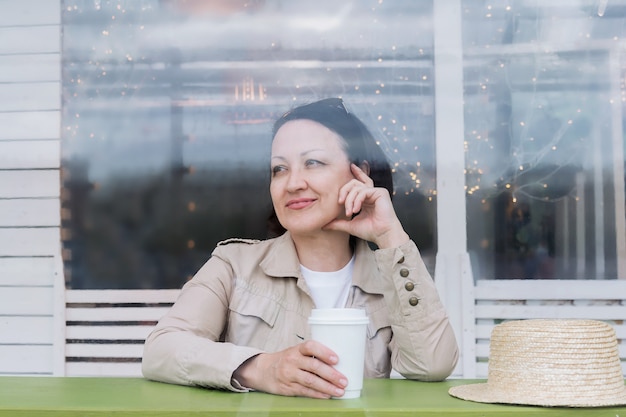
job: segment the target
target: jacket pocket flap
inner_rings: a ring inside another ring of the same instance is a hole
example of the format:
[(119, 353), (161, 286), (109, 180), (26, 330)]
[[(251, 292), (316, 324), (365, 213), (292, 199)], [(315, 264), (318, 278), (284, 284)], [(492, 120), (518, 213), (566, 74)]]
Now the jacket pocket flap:
[(280, 310), (278, 302), (267, 295), (251, 292), (249, 288), (242, 286), (237, 286), (233, 293), (229, 308), (231, 311), (244, 316), (258, 317), (272, 327), (274, 326)]

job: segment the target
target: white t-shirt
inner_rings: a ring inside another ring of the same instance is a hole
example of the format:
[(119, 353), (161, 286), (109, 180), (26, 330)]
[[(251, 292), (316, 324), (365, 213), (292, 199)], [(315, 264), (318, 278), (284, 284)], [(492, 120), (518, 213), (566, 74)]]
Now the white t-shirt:
[(323, 272), (313, 271), (301, 265), (302, 274), (309, 288), (316, 307), (317, 308), (341, 308), (345, 307), (352, 281), (352, 277), (355, 260), (354, 254), (348, 264), (338, 271), (328, 272)]

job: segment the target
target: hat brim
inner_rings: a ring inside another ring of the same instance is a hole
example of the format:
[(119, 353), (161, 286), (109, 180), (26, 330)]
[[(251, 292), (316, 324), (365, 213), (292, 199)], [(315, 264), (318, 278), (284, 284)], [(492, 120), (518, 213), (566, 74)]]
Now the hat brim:
[(537, 393), (537, 395), (531, 395), (527, 392), (521, 393), (517, 393), (512, 389), (495, 389), (487, 383), (478, 383), (458, 386), (449, 388), (449, 394), (454, 397), (464, 400), (483, 403), (493, 403), (537, 406), (550, 407), (605, 407), (626, 405), (626, 387), (619, 393), (610, 397), (581, 398), (572, 393), (568, 396), (546, 396), (545, 393)]

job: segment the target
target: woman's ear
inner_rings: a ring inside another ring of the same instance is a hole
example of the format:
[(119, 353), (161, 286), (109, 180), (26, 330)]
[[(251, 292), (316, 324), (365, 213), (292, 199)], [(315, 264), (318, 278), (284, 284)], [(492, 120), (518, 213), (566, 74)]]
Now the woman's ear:
[(360, 169), (364, 171), (369, 177), (370, 174), (370, 166), (368, 161), (364, 160), (359, 165)]

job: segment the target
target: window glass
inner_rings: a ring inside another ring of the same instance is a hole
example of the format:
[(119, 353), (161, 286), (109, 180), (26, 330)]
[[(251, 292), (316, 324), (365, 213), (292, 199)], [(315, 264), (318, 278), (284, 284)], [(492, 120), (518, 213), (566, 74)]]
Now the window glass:
[(555, 2), (505, 1), (488, 3), (466, 0), (463, 4), (463, 46), (464, 50), (466, 171), (468, 221), (468, 243), (476, 279), (511, 278), (542, 279), (609, 279), (624, 275), (624, 107), (624, 77), (626, 65), (623, 52), (623, 41), (626, 24), (624, 2), (591, 1)]
[(268, 192), (270, 131), (273, 120), (289, 107), (329, 96), (342, 96), (349, 110), (357, 114), (371, 129), (395, 167), (395, 204), (409, 234), (416, 240), (432, 272), (435, 247), (435, 145), (433, 103), (432, 1), (403, 1), (205, 0), (63, 0), (63, 127), (62, 150), (63, 186), (63, 247), (69, 288), (179, 288), (207, 260), (218, 241), (232, 237), (267, 238), (266, 221), (271, 205)]

